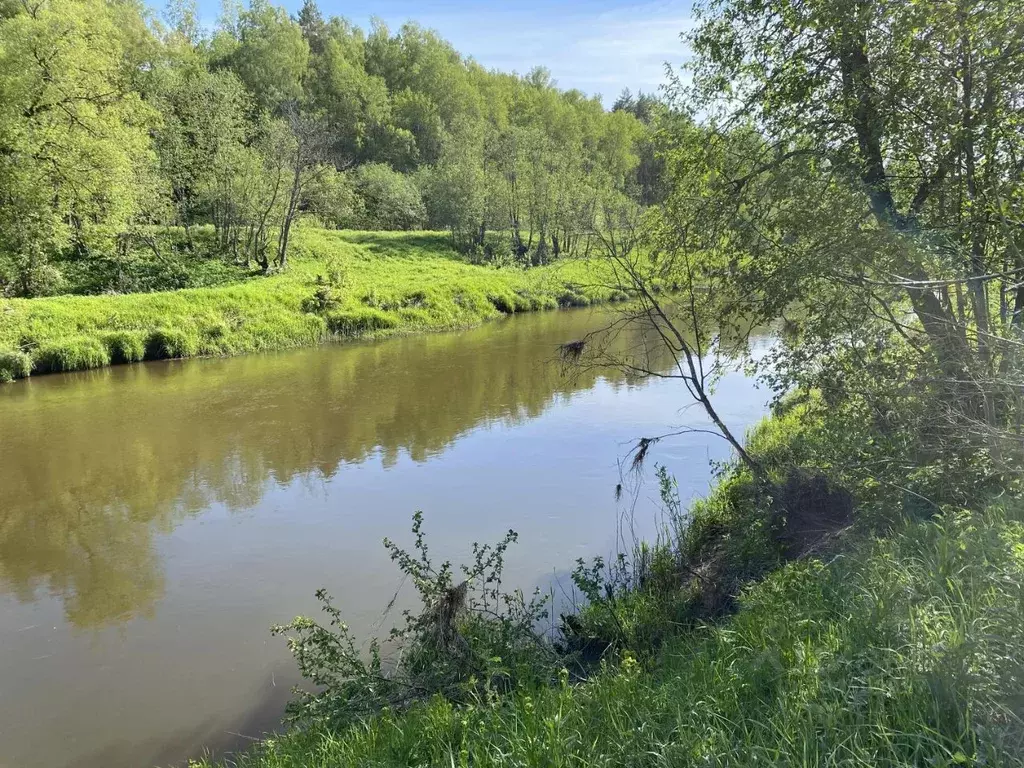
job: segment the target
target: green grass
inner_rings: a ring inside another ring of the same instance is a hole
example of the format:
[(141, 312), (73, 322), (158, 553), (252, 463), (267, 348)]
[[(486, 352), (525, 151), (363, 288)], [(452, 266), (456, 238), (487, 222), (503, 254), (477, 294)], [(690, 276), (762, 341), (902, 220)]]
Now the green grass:
[[(288, 731), (222, 763), (203, 761), (200, 766), (234, 765), (243, 768), (325, 768), (337, 766), (729, 766), (1024, 766), (1024, 503), (1004, 501), (972, 512), (955, 509), (924, 519), (892, 497), (884, 516), (875, 508), (858, 511), (859, 522), (813, 554), (787, 562), (746, 469), (735, 466), (725, 472), (709, 496), (688, 509), (686, 525), (645, 550), (644, 582), (616, 595), (615, 630), (627, 637), (586, 682), (523, 687), (509, 696), (480, 696), (461, 706), (439, 698), (399, 711), (389, 711), (337, 731), (323, 724)], [(817, 415), (817, 398), (794, 399), (751, 431), (747, 442), (771, 471), (818, 454), (831, 433)], [(694, 564), (716, 561), (718, 587), (739, 590), (728, 615), (702, 613), (695, 582), (681, 584), (673, 565), (677, 554)], [(592, 605), (577, 616), (584, 629), (601, 631), (602, 614)], [(668, 504), (670, 516), (678, 518), (679, 507)]]
[[(297, 231), (288, 268), (283, 273), (209, 287), (160, 292), (0, 300), (0, 380), (25, 376), (24, 355), (29, 356), (32, 374), (83, 369), (141, 359), (229, 355), (317, 344), (333, 338), (463, 328), (506, 314), (617, 299), (609, 289), (587, 288), (590, 266), (575, 260), (536, 269), (495, 268), (466, 263), (451, 247), (446, 235), (435, 233), (353, 233), (308, 228)], [(320, 279), (331, 284), (329, 301), (321, 307), (313, 299)]]
[(690, 765), (897, 766), (1022, 765), (1021, 688), (1024, 673), (1024, 525), (1021, 510), (995, 506), (977, 514), (951, 513), (931, 521), (905, 523), (898, 533), (884, 540), (865, 540), (828, 564), (813, 559), (791, 563), (743, 593), (738, 613), (724, 623), (683, 633), (665, 645), (656, 663), (646, 667), (627, 656), (583, 684), (524, 690), (509, 699), (484, 700), (464, 708), (437, 699), (402, 713), (387, 713), (340, 733), (317, 727), (271, 739), (231, 763), (246, 768), (314, 768), (332, 766), (645, 766)]

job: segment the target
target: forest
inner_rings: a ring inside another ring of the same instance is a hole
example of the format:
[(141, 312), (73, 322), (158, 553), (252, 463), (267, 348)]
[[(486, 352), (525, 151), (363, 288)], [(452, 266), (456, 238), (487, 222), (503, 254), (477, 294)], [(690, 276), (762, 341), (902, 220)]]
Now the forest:
[[(524, 76), (489, 71), (461, 55), (435, 33), (410, 23), (394, 33), (378, 22), (367, 32), (340, 17), (326, 18), (311, 0), (294, 16), (262, 0), (243, 7), (227, 3), (214, 30), (201, 27), (193, 3), (175, 0), (158, 16), (136, 1), (8, 2), (0, 10), (1, 125), (0, 150), (0, 295), (29, 297), (68, 293), (128, 292), (190, 287), (214, 280), (233, 266), (271, 271), (286, 266), (294, 224), (305, 216), (328, 228), (374, 230), (447, 230), (456, 249), (479, 259), (539, 264), (585, 250), (602, 210), (625, 199), (652, 200), (658, 193), (652, 149), (655, 99), (625, 95), (610, 113), (597, 98), (558, 89), (547, 71), (538, 67)], [(225, 264), (206, 266), (204, 277), (180, 266), (180, 252), (217, 256)]]

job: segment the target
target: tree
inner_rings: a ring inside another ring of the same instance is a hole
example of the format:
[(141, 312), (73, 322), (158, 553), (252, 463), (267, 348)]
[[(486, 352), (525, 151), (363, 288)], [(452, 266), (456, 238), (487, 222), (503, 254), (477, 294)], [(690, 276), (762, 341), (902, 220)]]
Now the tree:
[[(675, 83), (672, 120), (662, 122), (658, 143), (670, 192), (661, 203), (639, 219), (605, 213), (603, 238), (615, 285), (637, 294), (641, 305), (611, 329), (637, 322), (679, 360), (679, 374), (703, 405), (704, 358), (714, 367), (722, 354), (736, 352), (780, 398), (795, 391), (820, 397), (822, 420), (838, 445), (836, 472), (860, 474), (866, 488), (888, 482), (910, 495), (947, 473), (967, 471), (978, 494), (994, 477), (997, 488), (1023, 465), (1019, 437), (1022, 379), (1017, 361), (1021, 338), (1009, 304), (1023, 273), (1016, 260), (1022, 235), (1019, 112), (1024, 100), (1020, 20), (1010, 3), (940, 2), (924, 4), (878, 1), (788, 3), (724, 0), (705, 8), (693, 41), (692, 84)], [(752, 327), (778, 322), (779, 339), (765, 355), (750, 355), (743, 343)], [(756, 475), (757, 456), (746, 457), (708, 408), (710, 418)], [(641, 375), (648, 371), (640, 348), (638, 358), (613, 361)], [(639, 456), (653, 443), (639, 443)]]
[(482, 125), (468, 121), (455, 126), (453, 131), (444, 136), (439, 161), (434, 168), (420, 172), (421, 188), (430, 226), (450, 230), (454, 246), (464, 249), (483, 245), (488, 225), (486, 207), (486, 183), (483, 160), (484, 129)]
[(191, 227), (205, 212), (203, 190), (210, 188), (212, 177), (231, 162), (236, 151), (248, 141), (250, 128), (247, 115), (251, 105), (250, 98), (236, 75), (228, 71), (211, 72), (193, 55), (184, 61), (177, 61), (160, 72), (153, 100), (160, 110), (163, 121), (153, 137), (163, 175), (169, 182), (179, 221), (184, 227), (191, 244)]
[(397, 230), (418, 229), (426, 219), (426, 212), (421, 195), (412, 178), (396, 171), (386, 165), (377, 163), (360, 166), (355, 172), (355, 190), (362, 209), (360, 220), (361, 226), (366, 229)]
[(342, 169), (356, 160), (372, 160), (382, 137), (391, 134), (391, 104), (386, 82), (381, 78), (371, 75), (364, 66), (365, 54), (362, 32), (339, 19), (332, 19), (327, 27), (322, 49), (314, 54), (311, 60), (307, 91), (311, 107), (323, 115), (334, 138), (333, 147), (335, 166)]
[(72, 244), (81, 254), (87, 252), (91, 241), (123, 226), (140, 212), (140, 181), (147, 179), (153, 160), (147, 136), (155, 115), (131, 88), (133, 75), (127, 50), (133, 28), (119, 23), (117, 8), (94, 0), (50, 0), (34, 5), (24, 5), (15, 13), (0, 20), (0, 258), (14, 265), (18, 293), (32, 294), (58, 285), (46, 261)]
[(265, 0), (253, 0), (249, 8), (239, 14), (234, 48), (225, 56), (225, 62), (239, 77), (262, 109), (273, 111), (283, 103), (301, 100), (303, 96), (303, 81), (309, 62), (309, 46), (299, 25), (291, 20), (283, 9), (271, 5)]
[[(876, 231), (892, 236), (884, 259), (873, 259), (844, 277), (884, 288), (898, 287), (911, 306), (921, 331), (917, 340), (940, 365), (953, 397), (963, 397), (991, 422), (995, 406), (976, 382), (989, 381), (1005, 366), (1008, 339), (1014, 335), (1021, 316), (1005, 306), (1019, 294), (1021, 221), (1020, 179), (1024, 140), (1019, 117), (1024, 98), (1024, 20), (1011, 2), (956, 0), (916, 3), (876, 0), (765, 3), (758, 0), (731, 0), (706, 7), (694, 37), (693, 87), (684, 92), (695, 107), (712, 113), (719, 131), (747, 119), (765, 135), (761, 161), (735, 183), (740, 192), (754, 178), (812, 158), (821, 174), (834, 180), (823, 192), (845, 197), (851, 189), (859, 193)], [(993, 291), (1003, 299), (999, 318), (992, 317)]]
[(296, 20), (313, 56), (322, 55), (328, 34), (328, 27), (315, 0), (304, 0)]
[(323, 120), (315, 116), (300, 114), (296, 105), (289, 105), (284, 109), (287, 131), (274, 150), (287, 160), (290, 172), (290, 184), (287, 190), (283, 216), (279, 229), (276, 265), (283, 268), (287, 260), (287, 251), (291, 229), (307, 201), (308, 188), (330, 169), (325, 165), (331, 140)]

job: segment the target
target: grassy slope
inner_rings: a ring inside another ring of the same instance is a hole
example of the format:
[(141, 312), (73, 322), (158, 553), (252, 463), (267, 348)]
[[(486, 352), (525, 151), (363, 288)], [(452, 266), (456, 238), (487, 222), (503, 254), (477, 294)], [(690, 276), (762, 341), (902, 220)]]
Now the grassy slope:
[[(498, 269), (464, 263), (448, 245), (444, 235), (427, 233), (347, 233), (309, 229), (297, 232), (289, 269), (281, 274), (224, 286), (155, 293), (93, 296), (67, 296), (26, 300), (0, 300), (0, 378), (63, 370), (75, 370), (140, 359), (234, 354), (314, 344), (336, 336), (457, 328), (473, 325), (504, 313), (533, 310), (611, 298), (609, 291), (597, 292), (577, 287), (585, 278), (587, 266), (575, 261), (532, 270)], [(342, 286), (332, 291), (339, 304), (323, 312), (303, 312), (303, 301), (313, 296), (317, 277), (333, 271), (343, 275)]]
[(1024, 526), (1021, 513), (994, 506), (982, 513), (911, 523), (886, 541), (865, 541), (826, 565), (814, 560), (792, 562), (743, 594), (739, 613), (721, 625), (682, 634), (666, 645), (657, 664), (646, 670), (628, 656), (582, 685), (524, 691), (512, 699), (458, 709), (439, 699), (402, 714), (388, 714), (339, 735), (318, 729), (290, 733), (236, 759), (246, 768), (309, 768), (333, 766), (613, 766), (709, 765), (928, 766), (1021, 764), (1020, 690), (1024, 640)]
[[(325, 768), (337, 766), (651, 766), (721, 765), (880, 766), (1024, 765), (1024, 557), (1024, 506), (997, 505), (976, 513), (952, 512), (926, 521), (885, 514), (885, 539), (854, 528), (826, 548), (830, 554), (785, 563), (756, 521), (764, 516), (753, 507), (749, 474), (740, 467), (727, 472), (708, 498), (692, 506), (686, 533), (675, 542), (689, 557), (709, 544), (741, 589), (737, 613), (716, 624), (695, 623), (688, 590), (641, 589), (618, 598), (619, 620), (639, 648), (661, 646), (648, 663), (625, 653), (584, 684), (534, 688), (462, 708), (438, 699), (399, 713), (387, 713), (338, 734), (321, 727), (291, 731), (231, 760), (242, 768)], [(749, 445), (773, 467), (800, 461), (826, 433), (801, 426), (812, 405), (808, 401), (762, 423), (749, 436)], [(593, 627), (597, 617), (587, 608), (580, 618)]]

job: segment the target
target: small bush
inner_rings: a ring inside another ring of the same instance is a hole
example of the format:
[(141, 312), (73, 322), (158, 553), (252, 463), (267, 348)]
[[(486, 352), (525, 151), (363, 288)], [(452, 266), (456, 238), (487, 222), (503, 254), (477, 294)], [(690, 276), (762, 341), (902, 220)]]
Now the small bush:
[(141, 361), (145, 358), (146, 348), (146, 335), (144, 331), (121, 330), (123, 331), (113, 331), (103, 334), (102, 338), (109, 351), (111, 363), (128, 363)]
[(339, 303), (339, 299), (335, 291), (329, 283), (318, 283), (312, 295), (303, 300), (301, 307), (303, 312), (317, 314), (321, 314), (337, 307)]
[(196, 356), (199, 346), (197, 340), (189, 334), (179, 329), (158, 329), (150, 334), (146, 344), (146, 359), (170, 359)]
[(511, 530), (496, 544), (472, 545), (472, 562), (456, 570), (448, 560), (436, 567), (431, 559), (422, 528), (422, 512), (413, 515), (414, 550), (410, 553), (387, 539), (383, 540), (392, 560), (415, 587), (422, 603), (421, 612), (403, 611), (403, 622), (391, 630), (389, 640), (401, 649), (396, 661), (385, 664), (378, 641), (371, 640), (368, 656), (362, 652), (329, 595), (322, 589), (316, 594), (330, 620), (325, 626), (307, 617), (298, 617), (289, 624), (272, 628), (275, 634), (285, 634), (303, 676), (316, 686), (316, 692), (298, 692), (298, 698), (288, 706), (292, 721), (341, 725), (366, 716), (442, 696), (453, 702), (470, 702), (485, 693), (510, 692), (519, 687), (554, 682), (561, 667), (553, 648), (536, 634), (535, 625), (547, 615), (547, 599), (538, 588), (528, 600), (521, 591), (506, 592), (501, 588), (505, 552), (519, 537)]
[(356, 218), (362, 228), (372, 230), (405, 230), (418, 229), (426, 221), (426, 209), (419, 190), (410, 176), (397, 172), (385, 164), (371, 163), (359, 167), (353, 174), (355, 193)]
[(39, 348), (36, 353), (34, 367), (39, 373), (75, 371), (100, 367), (111, 364), (110, 350), (99, 338), (88, 336), (80, 336), (49, 343)]
[(513, 314), (515, 311), (515, 307), (510, 297), (498, 294), (488, 294), (488, 300), (494, 308), (503, 314)]
[(26, 354), (20, 351), (14, 350), (0, 350), (0, 383), (7, 383), (19, 378), (25, 378), (29, 376), (31, 372), (32, 364), (31, 358)]
[(402, 300), (401, 308), (410, 308), (421, 309), (430, 307), (430, 300), (425, 291), (417, 290), (406, 294)]
[(368, 292), (361, 297), (361, 302), (368, 307), (384, 311), (393, 311), (401, 307), (401, 301), (393, 296), (378, 293), (375, 288), (371, 288)]
[(396, 327), (397, 320), (381, 311), (373, 308), (362, 309), (362, 310), (338, 312), (328, 314), (327, 321), (329, 331), (334, 334), (352, 336)]
[(538, 300), (533, 296), (524, 292), (515, 292), (513, 293), (504, 293), (500, 294), (494, 293), (488, 295), (488, 300), (494, 308), (503, 314), (513, 314), (517, 312), (525, 312), (541, 308)]

